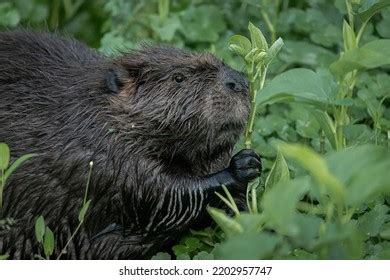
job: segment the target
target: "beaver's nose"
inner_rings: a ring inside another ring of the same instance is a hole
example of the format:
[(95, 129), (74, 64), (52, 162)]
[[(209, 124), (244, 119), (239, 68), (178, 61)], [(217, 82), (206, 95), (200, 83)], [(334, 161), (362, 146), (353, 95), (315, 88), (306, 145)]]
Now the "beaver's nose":
[(248, 81), (245, 76), (241, 73), (237, 71), (230, 69), (228, 69), (225, 73), (225, 85), (228, 90), (236, 92), (240, 92), (246, 94), (248, 93)]

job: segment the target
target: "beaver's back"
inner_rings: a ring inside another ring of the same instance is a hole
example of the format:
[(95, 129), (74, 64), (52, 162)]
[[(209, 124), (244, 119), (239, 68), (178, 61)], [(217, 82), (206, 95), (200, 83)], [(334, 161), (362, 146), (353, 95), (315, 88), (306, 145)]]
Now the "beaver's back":
[(58, 132), (62, 129), (71, 131), (75, 129), (71, 124), (78, 125), (77, 112), (89, 113), (88, 106), (92, 107), (94, 103), (88, 101), (93, 93), (90, 89), (96, 89), (97, 77), (102, 76), (102, 68), (106, 57), (80, 43), (70, 39), (65, 39), (50, 33), (40, 33), (24, 31), (0, 32), (0, 140), (9, 143), (14, 152), (14, 156), (19, 156), (27, 151), (32, 152), (38, 149), (37, 145), (46, 145), (45, 149), (50, 147), (50, 142), (61, 144), (58, 138), (54, 140), (56, 134), (66, 134), (66, 131)]

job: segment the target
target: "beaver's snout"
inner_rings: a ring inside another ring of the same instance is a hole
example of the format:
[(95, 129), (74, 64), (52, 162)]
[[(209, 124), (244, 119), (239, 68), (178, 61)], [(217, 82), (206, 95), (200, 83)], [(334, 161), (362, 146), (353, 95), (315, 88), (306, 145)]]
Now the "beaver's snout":
[(248, 80), (246, 78), (243, 74), (230, 68), (226, 67), (223, 73), (223, 77), (224, 85), (228, 91), (231, 91), (235, 93), (239, 93), (248, 94), (249, 86)]

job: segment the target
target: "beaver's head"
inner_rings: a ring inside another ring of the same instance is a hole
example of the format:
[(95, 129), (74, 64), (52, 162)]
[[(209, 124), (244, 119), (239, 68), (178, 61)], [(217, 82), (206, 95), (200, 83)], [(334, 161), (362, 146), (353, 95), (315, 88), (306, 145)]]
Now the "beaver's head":
[(108, 76), (108, 85), (115, 93), (111, 98), (112, 104), (122, 112), (118, 118), (122, 124), (119, 129), (124, 133), (130, 133), (135, 132), (154, 139), (158, 139), (162, 149), (171, 153), (186, 154), (206, 153), (210, 155), (222, 149), (229, 149), (234, 145), (243, 129), (248, 117), (249, 105), (248, 82), (242, 74), (234, 70), (212, 55), (207, 53), (200, 54), (192, 53), (177, 48), (157, 46), (159, 47), (147, 47), (123, 56), (115, 62), (117, 69), (113, 69)]

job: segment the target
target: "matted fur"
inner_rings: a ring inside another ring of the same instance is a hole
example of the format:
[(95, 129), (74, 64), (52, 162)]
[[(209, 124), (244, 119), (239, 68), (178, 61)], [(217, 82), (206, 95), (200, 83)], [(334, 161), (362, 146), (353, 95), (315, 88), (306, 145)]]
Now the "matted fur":
[[(8, 254), (15, 259), (29, 259), (40, 250), (34, 236), (34, 222), (41, 214), (56, 236), (55, 258), (63, 247), (78, 224), (77, 216), (81, 207), (87, 179), (89, 162), (94, 161), (88, 198), (92, 200), (84, 224), (69, 246), (63, 258), (84, 259), (147, 258), (174, 240), (180, 233), (202, 220), (207, 203), (213, 203), (209, 194), (200, 192), (203, 178), (228, 166), (233, 146), (241, 133), (248, 115), (247, 83), (243, 77), (210, 54), (196, 54), (167, 46), (145, 47), (116, 58), (109, 58), (73, 40), (46, 33), (20, 31), (0, 33), (0, 141), (10, 144), (13, 159), (28, 153), (39, 154), (25, 163), (10, 177), (5, 188), (3, 216), (15, 218), (16, 224), (9, 230), (0, 230), (0, 254)], [(229, 90), (226, 85), (233, 78), (240, 90)], [(178, 84), (174, 75), (183, 75), (185, 80)]]

